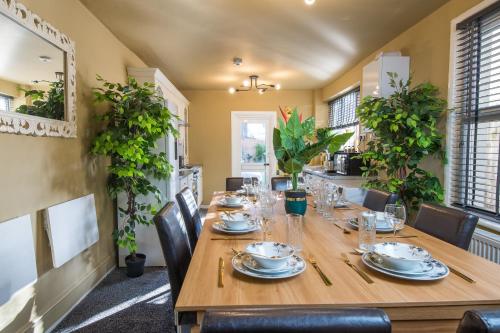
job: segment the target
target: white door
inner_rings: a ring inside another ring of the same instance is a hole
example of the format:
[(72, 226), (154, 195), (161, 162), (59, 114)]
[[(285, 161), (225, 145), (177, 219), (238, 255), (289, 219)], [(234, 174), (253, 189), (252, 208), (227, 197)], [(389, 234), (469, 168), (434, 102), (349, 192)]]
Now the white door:
[(260, 181), (269, 186), (271, 177), (276, 169), (276, 160), (274, 154), (272, 142), (273, 130), (276, 124), (276, 112), (272, 111), (260, 112), (256, 112), (232, 111), (231, 116), (232, 148), (232, 177), (258, 177)]

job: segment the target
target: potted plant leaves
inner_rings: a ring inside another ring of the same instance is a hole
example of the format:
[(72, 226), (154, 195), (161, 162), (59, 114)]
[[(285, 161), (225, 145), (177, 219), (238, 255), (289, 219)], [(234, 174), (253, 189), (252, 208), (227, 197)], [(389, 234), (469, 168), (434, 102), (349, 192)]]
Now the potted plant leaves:
[(95, 101), (99, 103), (106, 102), (110, 104), (110, 110), (97, 118), (103, 123), (104, 127), (93, 141), (91, 150), (93, 154), (109, 156), (112, 163), (109, 166), (108, 191), (114, 199), (120, 194), (126, 196), (126, 205), (118, 208), (120, 217), (118, 226), (113, 235), (118, 246), (128, 249), (130, 254), (125, 259), (127, 266), (127, 276), (136, 277), (143, 274), (145, 259), (145, 255), (138, 253), (135, 229), (138, 224), (147, 225), (152, 224), (152, 217), (157, 209), (150, 203), (145, 203), (137, 199), (154, 196), (159, 204), (161, 201), (161, 194), (158, 188), (150, 181), (151, 177), (162, 179), (168, 178), (174, 167), (169, 163), (164, 152), (158, 153), (154, 151), (158, 139), (167, 135), (177, 135), (177, 131), (174, 127), (175, 116), (165, 107), (163, 99), (156, 94), (154, 83), (148, 83), (140, 86), (135, 79), (129, 77), (127, 85), (108, 82), (98, 76), (98, 81), (102, 82), (103, 88), (94, 88)]
[[(364, 162), (371, 161), (363, 168), (363, 177), (375, 177), (366, 182), (365, 186), (399, 194), (404, 204), (412, 211), (416, 211), (422, 202), (430, 202), (441, 203), (444, 198), (444, 191), (438, 177), (420, 167), (422, 160), (433, 155), (443, 162), (447, 161), (443, 147), (443, 137), (438, 127), (441, 116), (446, 112), (446, 101), (440, 98), (438, 88), (429, 83), (423, 83), (411, 87), (411, 79), (405, 82), (399, 80), (396, 73), (388, 73), (391, 85), (394, 89), (394, 93), (386, 98), (368, 96), (363, 99), (357, 109), (357, 114), (363, 126), (370, 129), (374, 135), (374, 139), (368, 143), (368, 149), (359, 156)], [(386, 177), (377, 177), (380, 173)]]
[(304, 215), (307, 207), (306, 194), (305, 190), (298, 188), (298, 176), (306, 165), (316, 156), (327, 149), (331, 152), (338, 151), (342, 145), (346, 143), (353, 133), (334, 134), (333, 130), (327, 129), (315, 129), (315, 121), (314, 117), (310, 117), (302, 121), (296, 107), (290, 115), (282, 112), (284, 120), (279, 119), (279, 128), (275, 128), (273, 134), (273, 143), (275, 155), (278, 161), (278, 168), (283, 172), (291, 175), (292, 183), (292, 189), (285, 191), (285, 209), (287, 213), (292, 213)]

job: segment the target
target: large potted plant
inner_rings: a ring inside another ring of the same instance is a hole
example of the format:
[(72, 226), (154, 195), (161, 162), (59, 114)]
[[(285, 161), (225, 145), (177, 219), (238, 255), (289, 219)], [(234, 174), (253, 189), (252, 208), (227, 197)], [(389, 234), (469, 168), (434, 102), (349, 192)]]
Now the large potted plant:
[(127, 85), (108, 82), (98, 76), (98, 81), (102, 82), (103, 87), (94, 89), (95, 100), (99, 103), (105, 102), (110, 104), (110, 110), (97, 118), (103, 123), (104, 127), (93, 141), (91, 150), (93, 154), (109, 156), (111, 161), (109, 167), (108, 190), (113, 199), (122, 194), (126, 196), (126, 205), (118, 207), (120, 217), (118, 226), (113, 235), (116, 242), (120, 247), (127, 248), (130, 254), (125, 258), (128, 276), (135, 277), (143, 274), (145, 255), (138, 253), (135, 229), (138, 224), (150, 225), (157, 208), (149, 202), (145, 202), (144, 198), (154, 196), (159, 204), (161, 201), (161, 194), (158, 188), (150, 181), (151, 177), (162, 179), (168, 178), (174, 168), (168, 161), (165, 153), (155, 153), (155, 149), (157, 140), (167, 135), (178, 135), (173, 122), (177, 116), (170, 113), (161, 97), (156, 94), (154, 84), (148, 83), (140, 86), (135, 79), (129, 77)]
[(305, 190), (298, 188), (298, 176), (306, 165), (316, 156), (327, 149), (331, 152), (335, 152), (351, 137), (353, 133), (334, 134), (333, 131), (326, 129), (315, 130), (315, 121), (314, 117), (310, 117), (302, 121), (296, 108), (295, 108), (289, 117), (287, 113), (282, 113), (284, 119), (279, 119), (279, 128), (274, 128), (273, 139), (274, 152), (278, 162), (278, 168), (283, 172), (291, 175), (292, 183), (292, 189), (285, 191), (285, 208), (287, 213), (292, 213), (304, 215), (307, 207), (306, 194)]
[(410, 87), (411, 79), (406, 82), (400, 81), (395, 73), (387, 73), (390, 77), (390, 85), (395, 89), (394, 93), (387, 98), (373, 97), (369, 96), (363, 99), (357, 109), (357, 114), (362, 124), (373, 132), (375, 138), (368, 143), (368, 149), (360, 156), (365, 162), (369, 161), (363, 169), (363, 175), (367, 177), (377, 177), (366, 182), (367, 187), (380, 189), (398, 194), (406, 206), (411, 210), (417, 210), (421, 202), (442, 202), (444, 198), (443, 188), (438, 178), (430, 172), (423, 169), (419, 166), (423, 159), (429, 156), (434, 156), (445, 163), (445, 153), (442, 146), (443, 137), (437, 126), (439, 120), (446, 109), (446, 101), (440, 98), (438, 89), (430, 83), (425, 83)]

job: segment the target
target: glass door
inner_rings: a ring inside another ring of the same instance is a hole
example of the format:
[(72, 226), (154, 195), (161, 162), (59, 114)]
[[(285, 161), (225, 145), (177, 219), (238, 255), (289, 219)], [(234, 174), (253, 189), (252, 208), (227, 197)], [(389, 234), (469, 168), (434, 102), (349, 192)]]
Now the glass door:
[(272, 135), (276, 120), (276, 112), (240, 112), (236, 111), (232, 113), (232, 176), (239, 177), (256, 177), (261, 182), (269, 186), (271, 177), (276, 166), (272, 144)]

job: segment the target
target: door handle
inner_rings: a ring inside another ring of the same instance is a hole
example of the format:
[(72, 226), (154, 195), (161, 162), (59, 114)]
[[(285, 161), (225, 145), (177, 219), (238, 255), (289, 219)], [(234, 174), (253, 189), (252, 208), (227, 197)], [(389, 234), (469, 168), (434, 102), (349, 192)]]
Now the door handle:
[(262, 164), (265, 166), (269, 166), (271, 164), (267, 163)]

